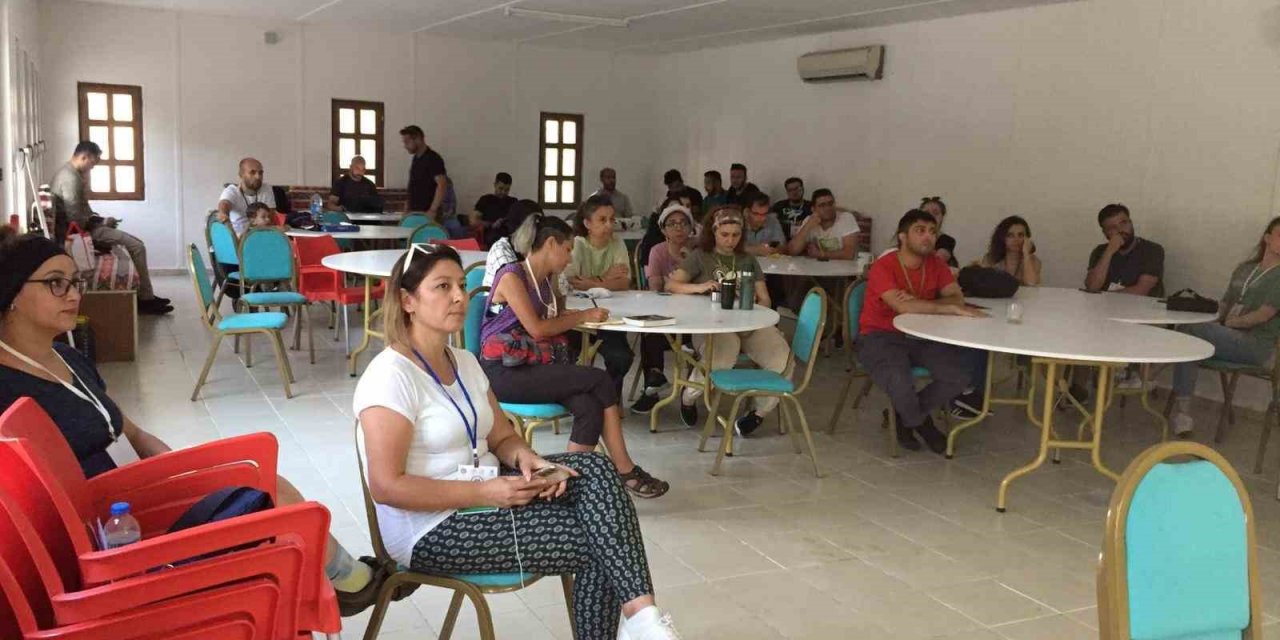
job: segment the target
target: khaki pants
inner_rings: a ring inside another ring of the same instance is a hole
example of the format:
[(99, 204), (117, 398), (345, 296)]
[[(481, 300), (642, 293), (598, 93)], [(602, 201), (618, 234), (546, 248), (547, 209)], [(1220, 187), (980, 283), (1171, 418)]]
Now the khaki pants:
[[(697, 342), (699, 351), (706, 354), (706, 340), (711, 340), (713, 345), (710, 364), (711, 370), (730, 369), (734, 367), (740, 354), (745, 354), (760, 367), (790, 377), (793, 368), (790, 347), (783, 335), (776, 327), (769, 327), (755, 331), (740, 333), (712, 334), (705, 340)], [(763, 416), (774, 409), (778, 401), (776, 397), (754, 399), (756, 412)], [(687, 405), (700, 397), (702, 391), (694, 389), (685, 389), (683, 400)], [(699, 382), (703, 377), (700, 371), (695, 371), (691, 379)]]
[(95, 242), (107, 244), (113, 246), (119, 245), (124, 247), (132, 260), (139, 276), (138, 300), (148, 300), (154, 298), (154, 294), (147, 264), (146, 249), (145, 244), (138, 238), (120, 230), (104, 225), (96, 226), (91, 233), (92, 238)]

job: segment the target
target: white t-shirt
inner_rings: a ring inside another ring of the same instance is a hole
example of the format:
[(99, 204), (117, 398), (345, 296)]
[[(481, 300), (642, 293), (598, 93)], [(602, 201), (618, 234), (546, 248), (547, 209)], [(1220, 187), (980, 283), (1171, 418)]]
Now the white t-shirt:
[(831, 227), (824, 229), (819, 223), (813, 226), (806, 241), (809, 244), (816, 244), (825, 251), (836, 251), (842, 247), (843, 238), (850, 235), (854, 235), (860, 232), (860, 228), (854, 215), (846, 211), (838, 211)]
[(243, 234), (247, 228), (248, 222), (246, 211), (250, 204), (261, 202), (273, 209), (277, 209), (277, 204), (274, 197), (274, 191), (270, 184), (263, 183), (256, 194), (243, 191), (238, 184), (228, 185), (220, 195), (219, 201), (228, 201), (231, 205), (230, 218), (234, 231), (239, 235)]
[[(503, 267), (519, 259), (512, 245), (509, 237), (504, 237), (493, 244), (490, 248), (487, 255), (482, 286), (491, 287), (498, 271)], [(568, 283), (566, 274), (562, 272), (559, 276), (557, 281), (562, 295), (567, 295), (573, 291)], [(499, 308), (496, 304), (495, 309)]]
[[(414, 433), (408, 449), (405, 466), (406, 473), (427, 478), (446, 480), (456, 478), (459, 464), (472, 464), (471, 445), (463, 421), (441, 387), (413, 360), (390, 348), (386, 348), (372, 360), (359, 380), (353, 399), (353, 409), (357, 416), (366, 408), (378, 406), (396, 411), (414, 424)], [(376, 503), (381, 534), (390, 556), (405, 566), (410, 564), (413, 547), (423, 536), (453, 514), (454, 510), (432, 512), (407, 510)], [(498, 466), (498, 458), (489, 452), (486, 439), (492, 428), (494, 417), (488, 400), (489, 382), (474, 355), (465, 350), (449, 348), (458, 368), (458, 376), (471, 398), (478, 416), (477, 443), (481, 466)], [(470, 408), (459, 384), (455, 383), (446, 387), (448, 393), (470, 420)], [(356, 436), (360, 454), (364, 456), (364, 432), (362, 427)]]

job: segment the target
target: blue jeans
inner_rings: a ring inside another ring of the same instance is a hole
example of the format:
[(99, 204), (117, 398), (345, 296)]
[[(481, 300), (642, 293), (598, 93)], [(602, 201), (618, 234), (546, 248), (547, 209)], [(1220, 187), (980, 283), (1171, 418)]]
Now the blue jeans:
[[(1274, 343), (1258, 339), (1244, 331), (1226, 327), (1216, 322), (1181, 326), (1179, 331), (1198, 337), (1212, 344), (1215, 348), (1213, 359), (1248, 365), (1259, 366), (1264, 365), (1271, 357), (1274, 351)], [(1172, 388), (1175, 396), (1184, 397), (1193, 395), (1199, 368), (1197, 362), (1185, 362), (1175, 365)]]

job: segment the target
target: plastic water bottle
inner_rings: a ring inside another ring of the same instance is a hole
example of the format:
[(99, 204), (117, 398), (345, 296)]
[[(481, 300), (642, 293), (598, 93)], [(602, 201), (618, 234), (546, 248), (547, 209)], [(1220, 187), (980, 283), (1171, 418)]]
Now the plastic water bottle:
[(111, 517), (104, 527), (107, 549), (113, 549), (137, 542), (141, 539), (141, 530), (138, 522), (130, 513), (130, 504), (126, 502), (118, 502), (111, 505)]
[(323, 201), (321, 197), (318, 193), (312, 195), (310, 202), (310, 214), (315, 225), (319, 227), (323, 224)]

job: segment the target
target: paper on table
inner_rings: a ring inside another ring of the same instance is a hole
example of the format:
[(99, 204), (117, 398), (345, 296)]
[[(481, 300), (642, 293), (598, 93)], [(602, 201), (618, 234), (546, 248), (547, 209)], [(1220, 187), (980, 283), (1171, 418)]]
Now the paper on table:
[(597, 328), (610, 325), (617, 325), (625, 323), (621, 318), (610, 318), (601, 322), (587, 322), (581, 323), (581, 326), (588, 328)]

